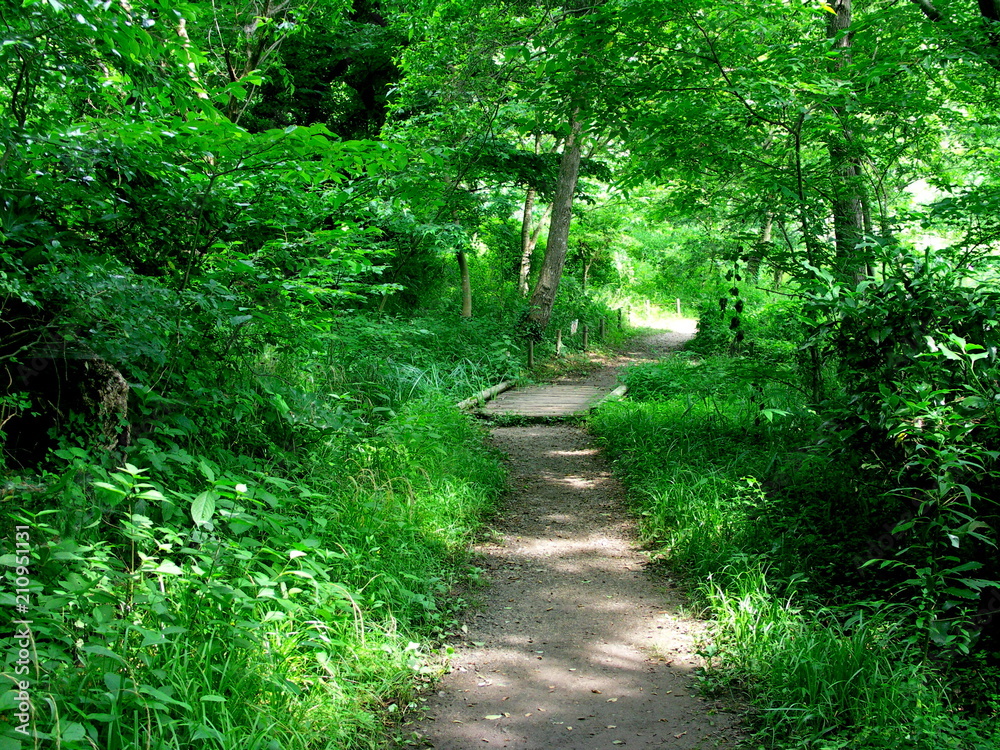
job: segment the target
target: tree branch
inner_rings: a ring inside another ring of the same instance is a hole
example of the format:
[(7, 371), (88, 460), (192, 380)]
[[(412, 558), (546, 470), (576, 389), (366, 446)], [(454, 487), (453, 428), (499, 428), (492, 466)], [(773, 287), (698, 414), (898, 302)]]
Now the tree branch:
[(918, 6), (927, 18), (935, 22), (942, 20), (943, 16), (929, 0), (909, 0), (914, 4)]

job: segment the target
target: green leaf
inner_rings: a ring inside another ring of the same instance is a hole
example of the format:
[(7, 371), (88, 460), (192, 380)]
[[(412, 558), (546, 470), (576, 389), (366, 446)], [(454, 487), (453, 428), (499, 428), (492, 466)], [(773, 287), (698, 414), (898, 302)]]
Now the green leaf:
[(206, 491), (201, 493), (192, 501), (191, 510), (191, 516), (196, 526), (202, 526), (209, 522), (214, 514), (218, 495), (211, 491)]
[(84, 726), (75, 722), (71, 722), (64, 727), (60, 739), (63, 742), (73, 742), (85, 739), (86, 737), (86, 731)]
[(192, 708), (189, 704), (174, 699), (165, 691), (149, 685), (143, 685), (138, 688), (139, 692), (163, 702), (173, 704), (189, 710)]
[(97, 645), (91, 645), (89, 646), (85, 646), (81, 649), (83, 652), (105, 657), (110, 658), (124, 665), (127, 665), (124, 659), (115, 653), (105, 647)]
[(225, 744), (227, 739), (216, 729), (205, 725), (201, 725), (192, 736), (192, 740), (209, 739)]
[(1000, 582), (986, 579), (973, 579), (963, 578), (957, 580), (962, 584), (978, 592), (985, 588), (1000, 586)]
[(977, 570), (983, 567), (982, 563), (974, 561), (970, 561), (949, 569), (946, 571), (950, 574), (953, 574), (970, 570)]
[(164, 560), (152, 571), (156, 573), (171, 575), (183, 575), (184, 571), (172, 561), (168, 560)]
[(943, 591), (948, 594), (961, 598), (968, 599), (974, 599), (978, 597), (978, 592), (970, 589), (961, 589), (954, 587), (946, 587)]
[(18, 695), (16, 690), (7, 690), (0, 694), (0, 711), (9, 711), (17, 707), (19, 702)]
[(198, 465), (199, 468), (208, 481), (212, 483), (216, 482), (216, 475), (212, 467), (205, 461), (201, 460)]
[(122, 496), (126, 495), (125, 491), (120, 488), (105, 482), (94, 482), (93, 486), (109, 491), (117, 495)]

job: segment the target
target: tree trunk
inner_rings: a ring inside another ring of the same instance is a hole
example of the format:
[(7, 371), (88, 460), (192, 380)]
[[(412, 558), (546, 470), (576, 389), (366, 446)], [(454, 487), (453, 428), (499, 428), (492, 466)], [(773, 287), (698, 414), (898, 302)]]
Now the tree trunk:
[(460, 275), (462, 294), (462, 300), (461, 317), (472, 318), (471, 285), (467, 259), (464, 251), (460, 250), (456, 252)]
[[(831, 108), (839, 123), (839, 131), (833, 134), (828, 145), (833, 182), (833, 213), (836, 253), (835, 266), (840, 273), (860, 279), (866, 276), (867, 263), (859, 257), (857, 247), (863, 240), (865, 231), (864, 214), (864, 194), (858, 155), (851, 150), (857, 148), (848, 121), (849, 116), (843, 108), (834, 104)], [(828, 19), (827, 37), (834, 40), (833, 49), (842, 51), (835, 65), (838, 71), (850, 63), (851, 36), (848, 32), (851, 22), (852, 0), (832, 0), (832, 6), (837, 12)]]
[[(982, 56), (986, 63), (1000, 71), (1000, 55), (998, 51), (1000, 47), (1000, 33), (997, 25), (1000, 21), (1000, 0), (977, 0), (980, 13), (983, 23), (987, 41), (987, 48), (975, 41), (965, 41), (963, 45), (978, 55)], [(926, 17), (932, 21), (948, 23), (950, 19), (939, 11), (930, 0), (910, 0), (919, 7)]]
[(531, 222), (531, 216), (534, 202), (535, 192), (534, 188), (529, 188), (526, 194), (521, 232), (521, 247), (522, 251), (519, 270), (518, 288), (523, 296), (527, 296), (529, 291), (529, 278), (534, 245), (532, 241)]
[(569, 230), (572, 216), (572, 205), (578, 179), (581, 157), (580, 134), (581, 127), (576, 118), (577, 111), (573, 111), (570, 122), (571, 129), (562, 154), (556, 189), (552, 204), (552, 213), (548, 235), (546, 253), (537, 283), (531, 297), (527, 325), (531, 333), (540, 334), (548, 325), (567, 254)]
[[(541, 221), (533, 232), (531, 226), (532, 212), (536, 193), (533, 188), (529, 188), (526, 194), (521, 233), (521, 256), (518, 285), (521, 294), (526, 297), (529, 292), (529, 279), (533, 253), (541, 226)], [(541, 133), (535, 134), (534, 154), (539, 154), (541, 146)]]

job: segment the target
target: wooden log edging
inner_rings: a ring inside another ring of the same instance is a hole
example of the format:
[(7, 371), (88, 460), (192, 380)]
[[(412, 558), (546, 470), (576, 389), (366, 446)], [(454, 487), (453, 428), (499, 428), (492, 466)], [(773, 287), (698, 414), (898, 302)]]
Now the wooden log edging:
[(502, 381), (502, 382), (489, 388), (483, 390), (471, 397), (457, 403), (456, 407), (460, 409), (468, 409), (483, 405), (487, 401), (493, 398), (501, 393), (514, 387), (515, 383), (512, 381)]
[(593, 404), (593, 407), (597, 407), (606, 402), (621, 400), (627, 392), (627, 385), (620, 385)]

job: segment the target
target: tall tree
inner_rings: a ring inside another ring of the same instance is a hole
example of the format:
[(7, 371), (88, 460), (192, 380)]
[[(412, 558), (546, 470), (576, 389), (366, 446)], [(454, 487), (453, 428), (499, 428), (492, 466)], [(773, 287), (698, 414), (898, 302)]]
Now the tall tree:
[[(533, 210), (537, 192), (534, 186), (528, 186), (525, 192), (521, 230), (521, 254), (518, 271), (518, 288), (523, 296), (527, 296), (529, 291), (529, 280), (534, 250), (544, 222), (544, 215), (538, 222), (533, 225)], [(534, 153), (538, 155), (541, 145), (541, 134), (536, 132), (534, 140)], [(547, 214), (551, 207), (551, 203), (549, 209), (545, 209)]]
[[(861, 158), (860, 147), (855, 138), (852, 117), (843, 101), (834, 100), (829, 107), (838, 126), (830, 135), (828, 142), (832, 180), (832, 210), (836, 247), (836, 264), (841, 273), (860, 279), (867, 275), (867, 263), (857, 258), (857, 249), (863, 240), (865, 232), (865, 196), (860, 170)], [(832, 13), (827, 23), (827, 36), (831, 41), (835, 56), (832, 73), (837, 78), (850, 69), (852, 46), (851, 42), (852, 0), (832, 0)], [(840, 80), (841, 87), (849, 97), (851, 86), (850, 81)]]
[(577, 188), (582, 151), (581, 146), (581, 124), (578, 119), (579, 109), (575, 107), (570, 114), (569, 133), (564, 143), (556, 189), (552, 203), (552, 209), (545, 256), (530, 302), (528, 325), (532, 332), (544, 331), (549, 322), (566, 259), (574, 196)]

